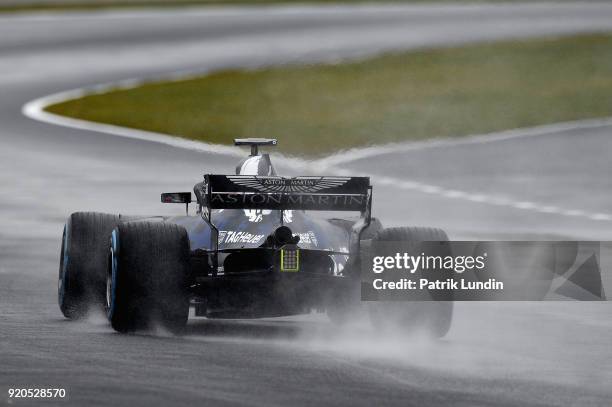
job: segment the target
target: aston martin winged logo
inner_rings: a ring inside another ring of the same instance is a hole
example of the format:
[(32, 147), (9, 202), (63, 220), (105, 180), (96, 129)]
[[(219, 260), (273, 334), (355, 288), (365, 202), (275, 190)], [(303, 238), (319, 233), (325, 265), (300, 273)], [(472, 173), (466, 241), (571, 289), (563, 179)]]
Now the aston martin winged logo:
[(289, 178), (257, 176), (227, 176), (228, 179), (235, 184), (253, 189), (260, 192), (267, 193), (315, 193), (319, 191), (342, 186), (347, 183), (350, 179), (349, 177), (307, 177)]

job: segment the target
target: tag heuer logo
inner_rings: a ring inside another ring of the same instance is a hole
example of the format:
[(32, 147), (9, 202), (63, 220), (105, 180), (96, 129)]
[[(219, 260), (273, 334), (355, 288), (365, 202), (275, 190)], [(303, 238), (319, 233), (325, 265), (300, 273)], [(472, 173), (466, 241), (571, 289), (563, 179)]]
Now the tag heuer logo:
[(309, 177), (291, 178), (269, 177), (247, 176), (226, 176), (230, 181), (241, 186), (251, 188), (260, 192), (269, 193), (314, 193), (322, 190), (341, 186), (347, 183), (351, 179), (344, 177)]

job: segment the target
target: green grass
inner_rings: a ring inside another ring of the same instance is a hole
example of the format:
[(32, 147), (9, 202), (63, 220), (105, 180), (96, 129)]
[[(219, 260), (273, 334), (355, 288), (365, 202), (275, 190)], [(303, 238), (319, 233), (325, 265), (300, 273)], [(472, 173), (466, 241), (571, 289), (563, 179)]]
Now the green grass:
[(555, 122), (612, 115), (612, 36), (604, 34), (496, 43), (386, 55), (363, 61), (334, 65), (288, 66), (252, 71), (229, 70), (186, 81), (147, 84), (138, 88), (88, 96), (49, 107), (51, 112), (78, 118), (165, 133), (216, 143), (229, 144), (234, 137), (278, 137), (280, 149), (286, 153), (318, 157), (347, 147), (439, 137), (452, 137)]
[[(41, 1), (33, 0), (31, 1), (17, 1), (0, 4), (0, 13), (43, 11), (71, 11), (128, 8), (157, 7), (207, 6), (212, 5), (216, 6), (233, 5), (297, 4), (354, 3), (426, 3), (437, 2), (445, 0), (49, 0)], [(525, 2), (525, 0), (460, 0), (456, 3), (508, 2)], [(454, 1), (446, 0), (447, 4)]]

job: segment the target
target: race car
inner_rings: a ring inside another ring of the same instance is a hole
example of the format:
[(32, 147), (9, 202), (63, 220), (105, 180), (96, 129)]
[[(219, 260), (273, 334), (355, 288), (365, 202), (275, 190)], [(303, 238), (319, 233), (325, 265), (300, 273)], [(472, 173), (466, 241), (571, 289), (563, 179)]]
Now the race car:
[[(369, 177), (311, 176), (279, 177), (268, 154), (259, 154), (260, 147), (277, 145), (276, 139), (235, 139), (235, 144), (250, 146), (250, 155), (241, 161), (232, 175), (205, 174), (203, 180), (194, 186), (195, 201), (191, 192), (161, 193), (161, 203), (186, 204), (186, 214), (167, 217), (137, 217), (78, 211), (70, 215), (64, 227), (60, 258), (58, 290), (59, 307), (66, 318), (77, 319), (96, 309), (104, 310), (112, 327), (122, 333), (149, 329), (155, 326), (178, 332), (185, 326), (192, 306), (195, 315), (210, 318), (256, 318), (286, 316), (325, 310), (333, 322), (344, 323), (361, 307), (360, 288), (360, 259), (374, 241), (447, 241), (447, 236), (442, 230), (430, 228), (383, 228), (380, 221), (371, 216), (372, 188)], [(435, 302), (372, 302), (367, 309), (373, 323), (380, 327), (394, 326), (410, 332), (421, 330), (438, 337), (444, 336), (450, 328), (453, 308), (451, 301)], [(319, 215), (331, 211), (354, 212), (360, 215), (355, 219), (326, 218)], [(195, 204), (195, 213), (189, 214), (189, 204)]]

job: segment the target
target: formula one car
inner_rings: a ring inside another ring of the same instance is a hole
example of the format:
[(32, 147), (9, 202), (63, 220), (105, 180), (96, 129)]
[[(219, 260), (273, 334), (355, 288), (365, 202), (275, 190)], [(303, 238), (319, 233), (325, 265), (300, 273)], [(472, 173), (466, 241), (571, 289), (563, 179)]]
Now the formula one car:
[[(380, 222), (371, 216), (372, 188), (368, 177), (309, 176), (288, 178), (278, 176), (268, 154), (259, 154), (259, 147), (277, 145), (275, 139), (237, 139), (234, 144), (251, 146), (251, 155), (240, 162), (234, 175), (208, 175), (194, 187), (196, 214), (188, 215), (193, 194), (186, 192), (161, 194), (161, 202), (187, 205), (187, 215), (168, 217), (134, 217), (86, 212), (73, 213), (65, 224), (60, 258), (58, 296), (60, 309), (67, 318), (76, 319), (96, 308), (104, 309), (113, 328), (120, 332), (129, 332), (161, 326), (172, 331), (180, 331), (187, 321), (191, 304), (196, 315), (211, 318), (251, 318), (272, 317), (326, 311), (333, 322), (343, 323), (360, 304), (360, 255), (371, 241), (448, 240), (442, 230), (425, 228), (383, 228)], [(424, 329), (435, 336), (444, 336), (450, 327), (453, 302), (407, 303), (389, 303), (379, 302), (369, 307), (373, 322), (390, 321), (406, 330)], [(357, 220), (317, 217), (315, 211), (352, 211), (361, 214)]]

